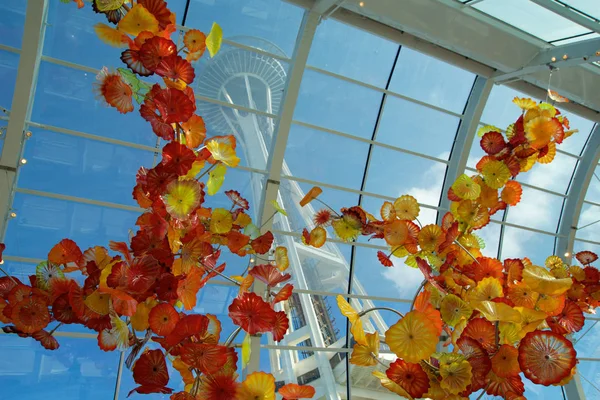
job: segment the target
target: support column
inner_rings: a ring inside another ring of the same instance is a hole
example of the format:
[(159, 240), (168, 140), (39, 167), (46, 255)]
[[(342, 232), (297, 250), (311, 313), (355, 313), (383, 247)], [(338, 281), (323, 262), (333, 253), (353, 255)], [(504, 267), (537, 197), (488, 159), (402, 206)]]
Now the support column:
[(3, 241), (6, 228), (6, 222), (9, 217), (17, 171), (21, 157), (25, 135), (26, 124), (31, 114), (43, 44), (48, 4), (48, 0), (29, 0), (27, 5), (22, 46), (11, 110), (3, 148), (0, 157), (0, 241)]

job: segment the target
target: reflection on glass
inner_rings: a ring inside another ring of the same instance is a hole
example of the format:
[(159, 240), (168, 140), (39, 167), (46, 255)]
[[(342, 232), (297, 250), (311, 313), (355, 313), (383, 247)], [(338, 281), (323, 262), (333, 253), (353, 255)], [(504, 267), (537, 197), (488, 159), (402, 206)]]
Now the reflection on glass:
[(527, 257), (532, 261), (534, 265), (542, 265), (547, 257), (554, 254), (554, 247), (555, 237), (550, 235), (543, 234), (525, 230), (507, 226), (504, 229), (501, 254), (501, 259), (514, 258), (520, 258)]
[[(474, 74), (429, 56), (410, 49), (406, 47), (402, 47), (390, 86), (390, 90), (413, 98), (448, 110), (453, 112), (462, 114), (475, 78)], [(444, 126), (444, 122), (440, 122), (440, 126)]]
[[(261, 38), (272, 42), (274, 46), (279, 47), (288, 57), (292, 55), (304, 10), (289, 3), (278, 0), (249, 0), (241, 3), (237, 0), (191, 0), (189, 6), (185, 25), (205, 32), (209, 32), (214, 21), (218, 21), (222, 27), (226, 38), (230, 38), (235, 41), (235, 37), (244, 36)], [(181, 17), (177, 20), (181, 24)]]
[(364, 138), (371, 139), (381, 103), (383, 93), (313, 71), (307, 70), (304, 74), (294, 115), (295, 119), (301, 121), (350, 134)]
[(34, 129), (32, 137), (26, 143), (24, 156), (29, 162), (20, 170), (18, 185), (24, 188), (62, 194), (72, 196), (135, 206), (138, 206), (131, 194), (131, 189), (135, 184), (136, 174), (141, 165), (151, 169), (154, 159), (154, 153), (146, 151), (44, 130)]
[(392, 96), (387, 96), (383, 113), (378, 128), (376, 141), (443, 159), (448, 159), (450, 154), (460, 120), (456, 117), (421, 105)]
[(105, 400), (113, 397), (115, 388), (119, 358), (119, 352), (104, 352), (98, 348), (95, 339), (87, 339), (59, 337), (60, 348), (53, 351), (45, 350), (36, 342), (31, 339), (25, 339), (12, 335), (0, 335), (0, 385), (2, 389), (2, 396), (27, 400), (38, 400), (44, 398), (54, 398), (63, 400)]
[(389, 78), (394, 60), (398, 49), (398, 45), (380, 37), (330, 18), (322, 21), (319, 25), (311, 49), (307, 64), (338, 74), (379, 87), (385, 88)]
[(330, 184), (360, 190), (362, 182), (369, 144), (333, 134), (316, 130), (293, 124), (290, 132), (285, 155), (285, 160), (293, 176), (319, 181)]
[(17, 256), (46, 259), (48, 252), (53, 246), (64, 238), (72, 239), (83, 249), (98, 245), (107, 246), (110, 240), (119, 241), (128, 241), (129, 230), (133, 228), (139, 213), (48, 198), (16, 193), (12, 208), (17, 213), (17, 217), (9, 220), (5, 243), (7, 247), (6, 254)]
[[(2, 88), (0, 91), (0, 110), (3, 108), (10, 110), (11, 108), (16, 80), (19, 61), (19, 55), (11, 52), (4, 51), (0, 51), (0, 84)], [(5, 115), (4, 113), (0, 111), (0, 115)]]
[(27, 2), (22, 0), (3, 0), (0, 6), (0, 44), (18, 48), (21, 48), (22, 39), (24, 27)]

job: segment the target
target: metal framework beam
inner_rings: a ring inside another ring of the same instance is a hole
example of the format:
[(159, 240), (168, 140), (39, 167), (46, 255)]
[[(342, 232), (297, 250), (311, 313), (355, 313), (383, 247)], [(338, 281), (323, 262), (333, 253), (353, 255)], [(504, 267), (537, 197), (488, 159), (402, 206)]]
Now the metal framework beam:
[(321, 15), (325, 14), (333, 8), (335, 7), (336, 8), (340, 6), (345, 0), (317, 0), (311, 10), (313, 12), (317, 14)]
[(31, 112), (42, 50), (48, 4), (48, 0), (30, 0), (27, 5), (22, 46), (10, 115), (3, 147), (0, 157), (0, 241), (3, 240), (12, 199), (12, 194), (21, 155), (27, 122)]
[(600, 38), (595, 38), (587, 40), (553, 47), (542, 50), (526, 65), (514, 71), (507, 73), (498, 72), (493, 76), (493, 80), (497, 83), (503, 82), (541, 71), (545, 70), (571, 67), (592, 62), (600, 61)]
[[(440, 210), (447, 210), (450, 206), (450, 202), (446, 195), (451, 186), (458, 177), (465, 171), (471, 148), (483, 110), (491, 92), (493, 82), (489, 79), (478, 76), (475, 81), (466, 105), (464, 114), (460, 123), (452, 149), (448, 166), (446, 172), (443, 189), (439, 206)], [(443, 211), (438, 211), (437, 222), (441, 223), (444, 213)]]
[(600, 33), (600, 23), (596, 20), (591, 19), (574, 10), (573, 8), (563, 4), (556, 2), (552, 0), (531, 0), (532, 2), (537, 4), (542, 7), (555, 13), (567, 19), (591, 30), (595, 32)]

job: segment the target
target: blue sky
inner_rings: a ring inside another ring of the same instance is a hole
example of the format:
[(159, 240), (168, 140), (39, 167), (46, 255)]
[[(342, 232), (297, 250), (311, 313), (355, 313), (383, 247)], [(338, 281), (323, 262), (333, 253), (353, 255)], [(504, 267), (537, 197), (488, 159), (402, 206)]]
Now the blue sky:
[[(423, 205), (438, 206), (446, 167), (458, 125), (475, 75), (407, 48), (402, 48), (388, 89), (419, 102), (387, 95), (375, 139), (384, 146), (374, 145), (364, 187), (365, 192), (394, 198), (405, 193), (414, 195)], [(293, 176), (360, 191), (370, 144), (363, 139), (371, 140), (382, 100), (382, 92), (312, 70), (306, 70), (294, 116), (297, 122), (319, 126), (321, 130), (293, 123), (284, 157)], [(34, 127), (23, 154), (29, 163), (20, 170), (18, 187), (135, 207), (130, 194), (138, 166), (151, 167), (155, 158), (152, 152)], [(11, 393), (33, 399), (47, 387), (48, 379), (64, 380), (64, 399), (106, 399), (114, 382), (118, 355), (97, 350), (93, 340), (60, 338), (64, 346), (56, 353), (48, 353), (28, 341), (0, 336), (0, 347), (20, 363), (0, 361), (0, 383)], [(125, 240), (138, 215), (135, 211), (123, 210), (17, 193), (13, 206), (19, 216), (9, 223), (6, 239), (8, 256), (45, 258), (49, 248), (66, 236), (76, 240), (82, 248), (107, 244), (109, 240)], [(31, 118), (33, 122), (152, 147), (158, 142), (138, 113), (122, 115), (104, 106), (92, 90), (95, 74), (42, 61)], [(208, 31), (213, 21), (219, 21), (228, 39), (245, 41), (244, 36), (261, 37), (271, 42), (289, 57), (292, 53), (304, 10), (276, 0), (235, 1), (191, 0), (186, 25)], [(313, 67), (385, 89), (398, 49), (396, 44), (331, 20), (324, 20), (318, 28), (308, 62)], [(103, 45), (96, 37), (91, 26), (102, 19), (88, 7), (78, 11), (74, 5), (51, 0), (43, 55), (93, 68), (121, 66), (118, 59), (120, 51)], [(420, 280), (420, 273), (401, 264), (387, 270), (378, 264), (374, 249), (358, 247), (355, 253), (355, 275), (369, 295), (394, 298), (411, 298)], [(560, 196), (526, 187), (520, 207), (509, 210), (506, 221), (554, 233), (564, 198)], [(502, 258), (528, 256), (538, 264), (553, 252), (554, 237), (513, 227), (505, 227)], [(561, 153), (551, 166), (536, 166), (536, 170), (519, 177), (522, 182), (565, 194), (577, 159)], [(518, 109), (509, 102), (518, 93), (505, 87), (494, 87), (481, 121), (504, 128), (518, 116)], [(25, 6), (21, 0), (10, 0), (0, 5), (0, 44), (20, 48)], [(19, 55), (0, 49), (0, 106), (10, 108)], [(208, 287), (196, 311), (226, 315), (225, 308), (234, 294), (228, 287)], [(582, 132), (567, 141), (562, 149), (577, 155), (581, 152), (593, 123), (569, 114), (571, 124)], [(251, 198), (251, 179), (261, 179), (261, 174), (229, 170), (223, 189), (233, 188)], [(358, 193), (325, 188), (322, 198), (335, 209), (358, 203)], [(480, 232), (487, 244), (484, 254), (497, 256), (501, 225), (492, 223)], [(231, 276), (242, 271), (248, 261), (224, 255)], [(585, 205), (581, 219), (590, 222), (600, 219), (600, 207)], [(377, 216), (382, 199), (364, 195), (362, 205)], [(420, 219), (424, 224), (435, 222), (436, 211), (422, 206)], [(170, 5), (181, 23), (185, 0), (171, 0)], [(587, 200), (600, 202), (600, 185), (593, 180)], [(471, 149), (468, 166), (473, 166), (483, 153), (476, 142)], [(134, 384), (126, 372), (120, 398), (124, 397)], [(581, 239), (594, 239), (598, 225), (582, 232)], [(210, 200), (215, 207), (228, 203), (221, 193)], [(33, 266), (7, 261), (10, 270), (28, 269)], [(350, 245), (339, 245), (340, 253), (350, 262)], [(346, 325), (336, 311), (336, 323), (342, 332)], [(427, 158), (401, 152), (398, 147), (431, 157)], [(234, 328), (224, 317), (225, 335)], [(264, 170), (265, 165), (251, 165), (244, 159), (241, 164)], [(335, 292), (345, 291), (348, 276)], [(267, 357), (261, 357), (261, 367), (268, 369)], [(384, 315), (387, 324), (395, 322), (393, 315)], [(545, 389), (545, 396), (554, 396), (556, 389)], [(312, 185), (300, 182), (301, 190), (308, 191)], [(401, 307), (397, 302), (376, 304)], [(209, 127), (209, 134), (223, 134)], [(417, 102), (432, 104), (435, 110)]]

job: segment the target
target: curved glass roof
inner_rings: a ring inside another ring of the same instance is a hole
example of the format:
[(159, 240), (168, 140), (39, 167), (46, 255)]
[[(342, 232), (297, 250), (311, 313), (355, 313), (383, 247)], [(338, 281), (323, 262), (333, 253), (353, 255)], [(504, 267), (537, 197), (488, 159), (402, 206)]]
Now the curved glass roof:
[[(528, 96), (507, 86), (496, 85), (480, 90), (486, 79), (454, 65), (331, 18), (320, 20), (303, 8), (278, 0), (196, 0), (171, 2), (182, 31), (191, 27), (206, 31), (217, 20), (227, 36), (219, 56), (196, 64), (199, 84), (195, 89), (199, 107), (207, 122), (209, 136), (233, 132), (244, 147), (240, 169), (228, 172), (224, 188), (234, 188), (253, 201), (252, 216), (260, 219), (268, 180), (279, 181), (279, 198), (290, 216), (276, 218), (273, 227), (277, 243), (289, 247), (297, 292), (285, 306), (291, 321), (291, 334), (278, 344), (263, 336), (260, 351), (253, 353), (263, 370), (273, 372), (279, 384), (293, 382), (314, 384), (319, 398), (338, 399), (350, 392), (353, 399), (387, 399), (387, 394), (365, 369), (347, 368), (348, 329), (335, 304), (335, 294), (346, 294), (358, 309), (387, 306), (406, 312), (422, 279), (419, 271), (397, 262), (395, 268), (380, 268), (374, 254), (385, 247), (363, 240), (350, 244), (332, 240), (320, 250), (300, 245), (301, 229), (312, 224), (313, 207), (298, 208), (298, 200), (315, 184), (325, 189), (321, 199), (335, 209), (357, 204), (377, 215), (382, 202), (409, 193), (421, 203), (420, 223), (433, 223), (445, 213), (444, 187), (453, 174), (469, 173), (483, 154), (473, 133), (479, 125), (494, 124), (504, 129), (519, 113), (511, 101), (514, 96)], [(39, 49), (22, 44), (28, 4), (22, 0), (7, 0), (0, 4), (0, 107), (0, 162), (7, 186), (0, 195), (8, 204), (5, 234), (5, 269), (18, 276), (29, 275), (54, 244), (68, 236), (83, 248), (127, 239), (140, 211), (130, 194), (139, 166), (153, 167), (162, 145), (136, 113), (122, 115), (105, 107), (92, 91), (96, 73), (103, 65), (118, 67), (119, 50), (107, 47), (97, 39), (92, 28), (99, 18), (87, 5), (83, 10), (50, 0)], [(568, 195), (585, 192), (572, 250), (600, 251), (600, 167), (587, 165), (586, 145), (594, 129), (600, 135), (595, 122), (567, 111), (572, 126), (581, 131), (562, 145), (553, 163), (519, 176), (524, 190), (520, 206), (496, 214), (480, 233), (486, 243), (484, 255), (506, 258), (527, 256), (537, 264), (560, 248), (558, 241), (568, 239), (559, 229)], [(0, 334), (0, 383), (4, 395), (24, 400), (56, 395), (67, 400), (124, 399), (135, 384), (120, 352), (104, 353), (96, 347), (96, 334), (85, 329), (66, 326), (59, 331), (61, 349), (49, 353), (27, 340)], [(577, 339), (583, 388), (590, 399), (600, 396), (598, 319), (591, 317)], [(200, 292), (196, 311), (222, 317), (225, 336), (235, 329), (227, 316), (227, 307), (238, 291), (226, 281), (217, 279)], [(20, 57), (33, 57), (39, 65), (27, 114), (12, 108)], [(510, 18), (512, 7), (540, 7), (532, 2), (511, 1), (499, 8), (497, 0), (463, 2), (525, 31), (531, 26)], [(527, 32), (553, 44), (596, 34), (564, 22), (555, 14), (558, 30)], [(398, 318), (384, 311), (364, 317), (368, 329), (383, 331)], [(562, 389), (526, 386), (527, 399), (564, 398)], [(10, 116), (25, 115), (24, 127), (32, 135), (20, 146), (20, 134), (7, 129)], [(6, 163), (15, 150), (28, 162), (19, 165), (13, 189)], [(224, 255), (229, 275), (240, 274), (249, 261)], [(588, 187), (573, 188), (573, 177), (589, 168), (596, 168)], [(600, 17), (588, 1), (563, 2)], [(216, 205), (227, 202), (222, 194), (210, 200)], [(481, 118), (473, 119), (472, 109), (480, 107)], [(149, 394), (148, 400), (169, 397)], [(296, 88), (289, 82), (301, 78)]]

